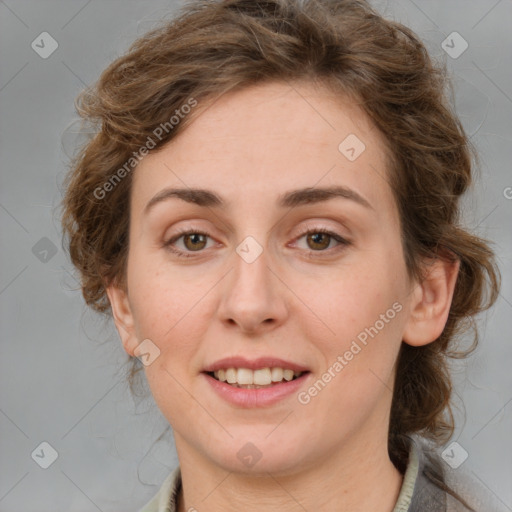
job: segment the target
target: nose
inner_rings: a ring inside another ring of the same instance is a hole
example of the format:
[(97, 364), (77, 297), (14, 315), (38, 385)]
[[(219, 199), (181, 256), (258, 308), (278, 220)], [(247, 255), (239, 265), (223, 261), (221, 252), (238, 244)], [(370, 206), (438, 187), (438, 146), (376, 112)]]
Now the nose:
[(218, 312), (220, 320), (229, 327), (233, 328), (235, 326), (241, 331), (247, 333), (260, 333), (272, 330), (283, 323), (288, 314), (286, 299), (286, 287), (276, 271), (270, 267), (266, 254), (267, 250), (263, 250), (256, 260), (249, 262), (235, 252), (233, 259), (234, 267), (225, 280)]

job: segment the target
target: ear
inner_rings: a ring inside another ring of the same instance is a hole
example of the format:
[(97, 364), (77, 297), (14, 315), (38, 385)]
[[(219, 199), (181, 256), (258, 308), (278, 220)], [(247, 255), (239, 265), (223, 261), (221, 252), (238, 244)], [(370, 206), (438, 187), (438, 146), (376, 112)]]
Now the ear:
[(106, 290), (111, 306), (114, 322), (125, 350), (130, 356), (134, 357), (134, 351), (138, 344), (135, 328), (135, 324), (128, 298), (128, 295), (124, 288), (115, 283), (108, 285)]
[(439, 258), (428, 264), (426, 276), (421, 283), (417, 283), (412, 295), (410, 314), (409, 318), (405, 326), (402, 338), (405, 343), (414, 346), (423, 346), (436, 340), (441, 334), (446, 324), (449, 314), (460, 265), (460, 260), (443, 259)]

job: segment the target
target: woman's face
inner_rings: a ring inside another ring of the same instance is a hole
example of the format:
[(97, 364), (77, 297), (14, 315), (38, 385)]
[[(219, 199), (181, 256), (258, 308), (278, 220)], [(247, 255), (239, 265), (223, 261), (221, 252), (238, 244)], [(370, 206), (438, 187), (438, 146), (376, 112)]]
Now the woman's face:
[[(174, 430), (178, 454), (209, 462), (230, 471), (270, 471), (285, 474), (314, 465), (351, 448), (386, 444), (395, 362), (410, 313), (411, 284), (408, 279), (402, 250), (398, 213), (388, 181), (383, 138), (355, 103), (308, 84), (264, 84), (226, 95), (202, 112), (177, 138), (142, 160), (133, 177), (125, 309), (117, 308), (125, 324), (120, 330), (126, 350), (133, 355), (139, 343), (147, 361), (146, 375), (155, 400)], [(265, 388), (241, 388), (217, 379), (262, 383)], [(290, 370), (304, 373), (290, 382)]]

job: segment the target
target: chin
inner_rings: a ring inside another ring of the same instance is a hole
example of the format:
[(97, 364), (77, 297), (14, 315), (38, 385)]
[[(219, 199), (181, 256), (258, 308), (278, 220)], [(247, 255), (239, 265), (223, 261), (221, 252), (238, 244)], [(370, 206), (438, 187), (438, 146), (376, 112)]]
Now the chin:
[(289, 454), (281, 457), (273, 455), (270, 457), (262, 455), (260, 459), (255, 462), (251, 465), (245, 462), (243, 463), (236, 457), (224, 462), (226, 462), (220, 466), (227, 471), (242, 475), (257, 477), (268, 477), (270, 473), (273, 476), (286, 476), (296, 473), (298, 469), (298, 464), (295, 455), (292, 459)]
[(304, 446), (303, 442), (294, 443), (287, 439), (276, 437), (271, 441), (272, 434), (266, 439), (270, 430), (266, 426), (264, 435), (254, 435), (238, 436), (226, 443), (220, 443), (216, 446), (223, 451), (216, 450), (215, 453), (210, 452), (210, 457), (213, 462), (227, 471), (235, 473), (256, 476), (266, 476), (270, 473), (276, 476), (296, 473), (299, 467), (305, 465), (304, 453), (297, 450), (297, 446)]

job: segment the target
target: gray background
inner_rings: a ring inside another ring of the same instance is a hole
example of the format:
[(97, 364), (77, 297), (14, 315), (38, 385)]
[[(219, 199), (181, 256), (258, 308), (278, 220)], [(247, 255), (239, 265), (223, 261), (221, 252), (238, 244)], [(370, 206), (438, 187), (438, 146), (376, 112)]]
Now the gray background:
[[(127, 357), (111, 324), (85, 309), (74, 271), (62, 249), (58, 215), (62, 179), (77, 136), (72, 123), (77, 119), (73, 101), (84, 85), (93, 83), (107, 64), (127, 49), (129, 44), (177, 6), (177, 2), (110, 0), (10, 0), (0, 1), (0, 146), (1, 150), (0, 225), (2, 237), (0, 277), (1, 338), (0, 373), (0, 512), (138, 510), (155, 492), (177, 462), (169, 431), (156, 443), (168, 424), (150, 399), (134, 402), (126, 386), (124, 372)], [(456, 111), (480, 151), (483, 166), (474, 191), (465, 201), (465, 223), (494, 242), (503, 274), (502, 294), (493, 310), (480, 319), (481, 345), (473, 357), (454, 368), (460, 409), (455, 439), (470, 455), (461, 468), (471, 472), (512, 511), (512, 346), (511, 340), (512, 292), (511, 260), (512, 248), (512, 174), (510, 170), (512, 138), (512, 0), (482, 0), (372, 2), (386, 16), (397, 19), (413, 29), (423, 39), (434, 58), (446, 60), (454, 78)], [(461, 34), (470, 47), (456, 59), (447, 55), (440, 45), (454, 30)], [(30, 45), (43, 32), (47, 32), (59, 43), (56, 51), (44, 60)], [(46, 470), (38, 465), (50, 452), (39, 444), (46, 441), (58, 452), (58, 459)]]

